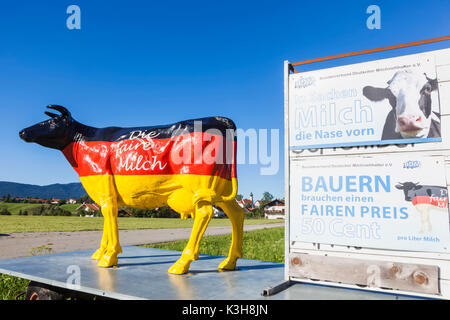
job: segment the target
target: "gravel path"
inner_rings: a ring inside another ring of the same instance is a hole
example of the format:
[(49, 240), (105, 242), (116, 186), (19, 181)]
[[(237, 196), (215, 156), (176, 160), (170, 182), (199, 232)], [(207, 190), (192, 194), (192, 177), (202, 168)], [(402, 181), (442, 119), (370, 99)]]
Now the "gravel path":
[[(34, 254), (53, 253), (97, 249), (101, 241), (102, 231), (82, 231), (78, 232), (52, 232), (22, 233), (0, 234), (0, 260), (19, 257), (30, 256)], [(173, 241), (177, 240), (188, 239), (191, 232), (191, 228), (178, 228), (174, 229), (154, 229), (132, 230), (119, 230), (119, 237), (122, 246), (129, 245), (137, 245)], [(229, 227), (208, 227), (204, 235), (219, 235), (231, 233), (231, 226)], [(284, 226), (284, 223), (273, 223), (275, 224), (253, 225), (244, 226), (244, 231)]]

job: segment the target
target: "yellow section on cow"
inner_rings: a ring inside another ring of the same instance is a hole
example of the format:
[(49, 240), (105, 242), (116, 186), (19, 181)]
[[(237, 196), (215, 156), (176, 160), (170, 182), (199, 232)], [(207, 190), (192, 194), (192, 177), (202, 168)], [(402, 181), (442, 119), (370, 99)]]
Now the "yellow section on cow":
[[(234, 198), (237, 192), (237, 179), (235, 178), (231, 181), (217, 176), (184, 174), (180, 175), (95, 175), (80, 177), (82, 184), (91, 198), (101, 206), (112, 197), (117, 197), (117, 205), (121, 206), (124, 205), (137, 208), (152, 209), (160, 207), (167, 204), (174, 210), (181, 214), (182, 218), (187, 218), (188, 215), (193, 215), (195, 206), (199, 201), (205, 201), (211, 203), (227, 201)], [(115, 190), (111, 190), (111, 179), (113, 184)]]
[(100, 247), (91, 257), (99, 261), (98, 265), (102, 267), (111, 267), (117, 265), (118, 261), (117, 255), (122, 252), (118, 237), (117, 214), (118, 206), (125, 205), (133, 207), (150, 209), (160, 207), (167, 204), (181, 214), (181, 218), (186, 218), (190, 215), (195, 219), (190, 239), (180, 258), (167, 272), (177, 274), (183, 274), (187, 272), (192, 261), (198, 259), (200, 241), (213, 214), (212, 204), (216, 203), (225, 211), (232, 224), (232, 241), (228, 256), (219, 266), (219, 269), (235, 270), (236, 260), (242, 256), (242, 248), (244, 212), (235, 199), (237, 191), (237, 179), (228, 180), (217, 176), (184, 174), (183, 175), (95, 175), (80, 177), (82, 183), (90, 197), (102, 207), (102, 213), (104, 217), (104, 231)]

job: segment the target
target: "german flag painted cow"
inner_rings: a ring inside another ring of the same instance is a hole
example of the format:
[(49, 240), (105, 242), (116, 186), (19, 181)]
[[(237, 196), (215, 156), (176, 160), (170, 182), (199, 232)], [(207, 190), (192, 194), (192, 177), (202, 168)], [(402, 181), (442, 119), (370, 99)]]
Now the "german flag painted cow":
[(60, 150), (78, 174), (86, 191), (93, 200), (100, 205), (104, 221), (103, 235), (99, 249), (92, 256), (101, 267), (111, 267), (118, 264), (118, 255), (122, 250), (119, 242), (117, 217), (118, 207), (124, 205), (137, 208), (151, 209), (167, 205), (180, 214), (181, 218), (194, 217), (194, 224), (190, 239), (179, 260), (169, 269), (169, 273), (182, 274), (187, 272), (192, 261), (198, 259), (200, 241), (209, 222), (213, 215), (213, 204), (222, 208), (232, 223), (232, 242), (228, 256), (219, 266), (220, 269), (234, 270), (238, 258), (242, 256), (242, 246), (244, 211), (236, 202), (235, 197), (237, 193), (235, 124), (229, 119), (221, 117), (213, 117), (183, 121), (169, 125), (131, 128), (110, 127), (104, 128), (96, 128), (84, 125), (74, 120), (66, 108), (55, 104), (47, 107), (59, 111), (60, 115), (49, 112), (45, 112), (51, 118), (19, 132), (21, 138), (27, 142), (34, 142), (43, 146)]
[(426, 229), (430, 232), (432, 231), (432, 227), (430, 219), (430, 210), (448, 211), (449, 206), (448, 199), (448, 192), (447, 187), (443, 186), (425, 185), (408, 181), (409, 182), (399, 183), (395, 187), (404, 192), (405, 201), (410, 201), (421, 215), (421, 226), (420, 233), (424, 233)]

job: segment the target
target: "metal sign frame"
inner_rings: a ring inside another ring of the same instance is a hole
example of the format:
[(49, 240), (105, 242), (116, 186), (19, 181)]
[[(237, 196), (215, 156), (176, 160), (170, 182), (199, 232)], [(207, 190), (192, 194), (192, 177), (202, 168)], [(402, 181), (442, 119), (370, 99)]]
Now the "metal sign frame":
[[(412, 294), (424, 297), (450, 299), (450, 253), (439, 253), (377, 249), (317, 243), (298, 242), (290, 243), (290, 168), (292, 158), (301, 156), (289, 148), (289, 74), (300, 72), (295, 67), (312, 63), (420, 45), (450, 40), (450, 35), (436, 38), (352, 52), (296, 62), (284, 61), (284, 120), (285, 130), (284, 134), (285, 178), (285, 282), (296, 281), (329, 285), (373, 291)], [(430, 155), (445, 156), (447, 176), (450, 177), (450, 148), (445, 146), (450, 140), (450, 95), (446, 92), (450, 92), (450, 49), (427, 51), (428, 52), (445, 52), (446, 56), (441, 66), (448, 78), (442, 78), (438, 75), (441, 105), (441, 120), (448, 133), (442, 132), (443, 141), (435, 143), (422, 143), (420, 147), (414, 149), (409, 146), (385, 146), (382, 151), (373, 146), (358, 147), (351, 150), (339, 150), (333, 154), (324, 149), (302, 150), (302, 157), (333, 156), (345, 157), (370, 153), (376, 154), (381, 152), (388, 153), (411, 152), (425, 152)], [(447, 177), (447, 189), (450, 181)]]

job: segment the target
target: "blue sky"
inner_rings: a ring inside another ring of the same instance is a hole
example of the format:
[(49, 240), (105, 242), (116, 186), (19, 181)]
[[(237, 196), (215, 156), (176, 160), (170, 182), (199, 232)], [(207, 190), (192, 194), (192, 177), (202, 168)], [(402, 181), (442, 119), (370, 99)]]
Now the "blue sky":
[[(260, 165), (238, 165), (239, 191), (247, 197), (251, 191), (259, 199), (266, 190), (278, 197), (284, 197), (283, 116), (283, 60), (296, 61), (346, 52), (442, 36), (450, 33), (450, 1), (253, 1), (90, 1), (74, 0), (70, 1), (11, 1), (0, 3), (0, 81), (1, 135), (0, 180), (43, 185), (79, 181), (78, 177), (59, 151), (47, 149), (35, 144), (26, 144), (18, 138), (18, 130), (45, 119), (44, 107), (49, 104), (65, 105), (78, 121), (93, 126), (132, 126), (166, 124), (186, 119), (216, 115), (232, 118), (240, 129), (280, 129), (280, 169), (277, 175), (266, 176), (260, 175)], [(325, 67), (450, 47), (446, 42), (306, 66), (303, 70)], [(69, 30), (66, 26), (67, 6), (77, 4), (81, 10), (81, 30)], [(381, 30), (368, 30), (366, 8), (373, 3), (381, 8)]]

